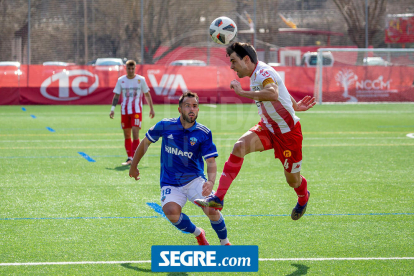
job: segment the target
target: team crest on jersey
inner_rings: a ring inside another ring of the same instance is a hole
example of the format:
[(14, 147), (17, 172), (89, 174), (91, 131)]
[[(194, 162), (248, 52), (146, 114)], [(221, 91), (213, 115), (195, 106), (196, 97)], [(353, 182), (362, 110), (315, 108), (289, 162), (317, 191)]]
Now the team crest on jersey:
[(291, 157), (291, 151), (289, 150), (285, 150), (283, 153), (286, 158)]
[(140, 84), (140, 80), (138, 80), (138, 84)]
[(135, 114), (135, 118), (139, 119), (137, 118), (139, 118), (139, 114)]
[(270, 73), (267, 71), (264, 70), (266, 69), (261, 69), (259, 72), (259, 74), (263, 75), (265, 77), (270, 77)]
[(192, 146), (194, 146), (196, 144), (197, 140), (195, 137), (191, 137), (190, 140), (191, 147)]
[(166, 196), (163, 196), (161, 199), (161, 200), (163, 203), (166, 198)]

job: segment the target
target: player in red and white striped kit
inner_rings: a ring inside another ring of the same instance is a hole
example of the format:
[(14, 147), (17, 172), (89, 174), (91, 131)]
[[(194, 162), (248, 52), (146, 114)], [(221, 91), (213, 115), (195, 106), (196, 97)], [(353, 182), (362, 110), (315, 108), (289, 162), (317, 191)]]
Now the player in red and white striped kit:
[[(141, 129), (142, 115), (142, 98), (143, 94), (150, 108), (149, 117), (152, 119), (155, 115), (151, 96), (149, 92), (149, 88), (144, 77), (135, 73), (136, 62), (132, 60), (128, 60), (126, 64), (127, 75), (121, 76), (118, 80), (114, 90), (114, 95), (110, 114), (110, 118), (114, 119), (114, 111), (119, 99), (120, 94), (122, 93), (121, 114), (121, 125), (124, 133), (125, 143), (125, 147), (128, 158), (122, 165), (130, 165), (135, 152), (139, 144), (139, 130)], [(132, 136), (133, 140), (131, 142), (131, 129), (132, 131)]]
[(294, 111), (305, 111), (312, 107), (316, 104), (315, 99), (307, 96), (297, 103), (290, 95), (278, 73), (270, 66), (258, 60), (256, 51), (250, 44), (237, 42), (232, 44), (226, 49), (231, 63), (231, 69), (237, 72), (239, 78), (250, 77), (251, 91), (243, 91), (240, 82), (236, 80), (231, 81), (231, 87), (238, 95), (255, 100), (261, 119), (259, 123), (244, 134), (235, 144), (228, 160), (225, 164), (218, 188), (215, 194), (206, 199), (195, 200), (198, 205), (222, 210), (224, 197), (232, 182), (240, 171), (245, 155), (254, 152), (274, 149), (275, 158), (279, 158), (283, 165), (287, 183), (294, 189), (298, 197), (298, 202), (292, 211), (291, 218), (296, 221), (305, 213), (310, 193), (307, 189), (307, 181), (300, 173), (302, 162), (302, 135), (300, 122)]

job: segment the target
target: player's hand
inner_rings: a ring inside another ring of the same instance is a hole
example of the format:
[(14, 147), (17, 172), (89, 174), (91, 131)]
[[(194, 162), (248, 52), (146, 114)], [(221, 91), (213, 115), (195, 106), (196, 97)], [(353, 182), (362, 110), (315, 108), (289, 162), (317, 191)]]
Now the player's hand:
[(152, 109), (151, 108), (149, 115), (149, 116), (151, 119), (154, 118), (155, 114), (154, 110)]
[(316, 101), (314, 97), (309, 96), (305, 96), (303, 99), (298, 102), (297, 103), (297, 107), (296, 111), (305, 111), (313, 107), (316, 103)]
[(234, 90), (236, 94), (240, 95), (240, 93), (242, 90), (242, 88), (240, 82), (236, 80), (232, 80), (234, 81), (231, 81), (230, 86), (230, 88)]
[(135, 180), (139, 180), (141, 178), (139, 177), (138, 177), (140, 173), (139, 174), (139, 169), (136, 167), (131, 166), (129, 172), (129, 176), (133, 178), (135, 178)]
[(109, 116), (112, 120), (114, 117), (114, 111), (111, 111)]
[(209, 196), (211, 193), (213, 189), (214, 183), (212, 181), (208, 181), (204, 183), (202, 189), (202, 196)]

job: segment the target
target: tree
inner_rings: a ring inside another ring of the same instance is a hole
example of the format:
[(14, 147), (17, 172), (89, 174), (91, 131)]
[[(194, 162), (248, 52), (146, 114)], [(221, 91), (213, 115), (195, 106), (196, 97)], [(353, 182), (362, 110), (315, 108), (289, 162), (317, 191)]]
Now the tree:
[(277, 21), (278, 19), (277, 15), (278, 13), (278, 0), (257, 0), (257, 14), (260, 16), (257, 16), (256, 37), (256, 43), (258, 47), (259, 45), (265, 49), (264, 59), (263, 61), (267, 63), (271, 62), (270, 57), (270, 48), (275, 47), (274, 43), (274, 39), (278, 32), (279, 25)]
[(12, 42), (14, 38), (16, 32), (22, 29), (26, 26), (27, 30), (27, 10), (28, 12), (27, 0), (18, 0), (14, 1), (0, 0), (0, 60), (18, 60), (18, 56), (12, 56)]
[[(359, 0), (333, 0), (346, 21), (348, 28), (348, 34), (352, 41), (360, 48), (365, 48), (365, 26), (366, 22), (365, 13), (365, 1)], [(387, 0), (368, 0), (368, 44), (372, 45), (376, 34), (383, 31), (383, 25), (386, 8)], [(358, 52), (357, 64), (361, 64), (363, 60), (364, 54), (363, 52)]]
[[(97, 11), (96, 25), (99, 26), (99, 32), (96, 32), (96, 38), (102, 48), (106, 45), (114, 56), (128, 56), (128, 58), (133, 58), (139, 61), (141, 60), (141, 24), (144, 24), (144, 60), (146, 64), (152, 64), (156, 62), (178, 47), (201, 41), (205, 43), (208, 32), (207, 29), (209, 22), (203, 22), (199, 19), (208, 15), (210, 10), (214, 8), (215, 4), (218, 0), (208, 2), (193, 0), (144, 0), (144, 16), (141, 20), (141, 1), (119, 0), (99, 0), (105, 3), (105, 5), (96, 5)], [(166, 46), (169, 48), (159, 56), (155, 56), (161, 46)], [(120, 6), (129, 8), (119, 10)]]
[[(209, 16), (211, 10), (218, 6), (219, 1), (208, 1), (208, 2), (193, 0), (160, 0), (156, 1), (146, 1), (144, 20), (145, 27), (144, 40), (145, 49), (144, 54), (144, 59), (145, 63), (154, 63), (159, 60), (178, 47), (194, 43), (199, 44), (198, 42), (206, 43), (206, 37), (208, 33), (207, 29), (209, 22), (201, 22), (200, 18)], [(169, 48), (159, 56), (155, 57), (157, 50), (162, 46), (166, 46)], [(139, 35), (138, 40), (141, 44), (141, 36)]]

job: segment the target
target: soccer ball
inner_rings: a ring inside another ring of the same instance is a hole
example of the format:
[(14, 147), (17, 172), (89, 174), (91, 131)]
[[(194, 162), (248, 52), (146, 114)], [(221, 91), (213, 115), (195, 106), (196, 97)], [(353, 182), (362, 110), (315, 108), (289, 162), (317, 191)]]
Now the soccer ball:
[(224, 16), (216, 18), (211, 24), (210, 27), (210, 35), (212, 39), (214, 42), (222, 45), (226, 45), (232, 42), (235, 38), (237, 34), (237, 27), (233, 20), (227, 17)]

